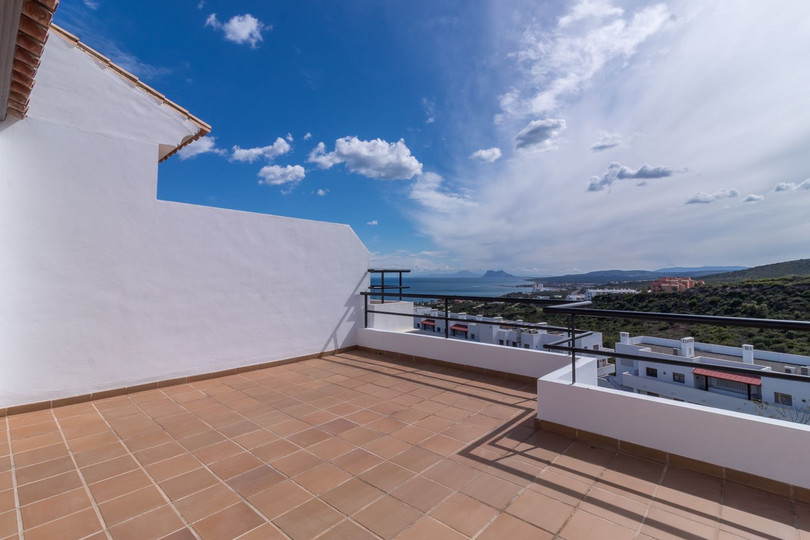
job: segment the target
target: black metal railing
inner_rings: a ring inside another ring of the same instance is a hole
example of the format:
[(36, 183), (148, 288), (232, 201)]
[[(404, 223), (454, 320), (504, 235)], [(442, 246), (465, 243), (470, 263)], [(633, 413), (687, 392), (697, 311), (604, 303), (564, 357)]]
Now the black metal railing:
[[(403, 285), (403, 273), (409, 273), (410, 269), (368, 269), (367, 272), (372, 275), (379, 274), (381, 282), (379, 285), (375, 284), (370, 284), (369, 287), (370, 291), (378, 290), (383, 303), (385, 300), (385, 294), (386, 290), (397, 290), (399, 294), (396, 295), (401, 301), (402, 297), (402, 290), (410, 288)], [(398, 285), (385, 285), (385, 274), (398, 274)]]
[[(591, 302), (563, 302), (559, 300), (543, 299), (404, 293), (400, 290), (397, 296), (400, 301), (404, 298), (423, 300), (437, 300), (443, 303), (444, 315), (436, 318), (443, 320), (445, 338), (449, 338), (449, 322), (461, 321), (518, 328), (540, 329), (564, 332), (568, 337), (542, 345), (547, 350), (567, 353), (571, 358), (572, 384), (576, 383), (576, 354), (602, 358), (622, 358), (689, 367), (696, 367), (694, 361), (663, 358), (658, 354), (651, 356), (611, 351), (601, 353), (596, 350), (577, 347), (575, 342), (594, 333), (576, 327), (577, 317), (620, 319), (758, 328), (810, 332), (810, 322), (804, 321), (665, 313), (594, 309)], [(458, 300), (492, 303), (527, 304), (541, 306), (545, 314), (568, 315), (568, 323), (565, 327), (533, 323), (463, 318), (450, 316), (450, 303)], [(810, 382), (810, 376), (750, 368), (744, 366), (736, 367), (713, 364), (702, 364), (709, 366), (714, 370), (729, 374), (752, 375), (806, 382)], [(370, 308), (369, 299), (373, 297), (381, 298), (381, 293), (370, 290), (361, 293), (365, 299), (365, 328), (369, 325), (368, 314), (372, 313), (413, 318), (419, 315)], [(384, 305), (386, 300), (382, 297), (379, 305)]]

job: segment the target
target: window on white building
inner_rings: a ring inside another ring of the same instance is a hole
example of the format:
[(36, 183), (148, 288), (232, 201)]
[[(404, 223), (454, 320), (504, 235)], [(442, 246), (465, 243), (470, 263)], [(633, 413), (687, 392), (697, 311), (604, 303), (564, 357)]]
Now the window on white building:
[(774, 402), (783, 405), (788, 406), (792, 406), (793, 402), (792, 401), (792, 395), (778, 392), (774, 392)]
[(673, 382), (681, 383), (685, 383), (685, 375), (682, 373), (674, 373), (673, 371), (672, 376)]
[(646, 367), (646, 376), (651, 377), (655, 377), (656, 379), (658, 375), (658, 371), (656, 368)]

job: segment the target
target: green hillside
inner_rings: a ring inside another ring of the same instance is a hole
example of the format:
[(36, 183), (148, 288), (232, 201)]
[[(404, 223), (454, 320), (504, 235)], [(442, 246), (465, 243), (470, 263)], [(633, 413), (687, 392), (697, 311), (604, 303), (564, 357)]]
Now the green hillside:
[(740, 282), (741, 281), (773, 278), (777, 278), (785, 276), (810, 276), (810, 259), (798, 259), (800, 260), (789, 261), (766, 265), (758, 266), (739, 271), (709, 275), (701, 278), (708, 283)]

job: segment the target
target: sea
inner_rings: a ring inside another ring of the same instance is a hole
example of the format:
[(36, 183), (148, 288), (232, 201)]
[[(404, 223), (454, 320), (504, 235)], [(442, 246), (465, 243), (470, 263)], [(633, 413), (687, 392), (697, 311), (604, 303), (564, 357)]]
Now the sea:
[[(513, 292), (531, 292), (532, 282), (525, 278), (515, 277), (472, 278), (466, 277), (459, 278), (455, 277), (410, 277), (406, 273), (403, 277), (403, 286), (410, 288), (403, 290), (403, 293), (416, 294), (425, 294), (498, 297)], [(398, 276), (394, 274), (386, 274), (386, 286), (398, 284)], [(380, 276), (374, 275), (371, 280), (372, 285), (380, 285)]]

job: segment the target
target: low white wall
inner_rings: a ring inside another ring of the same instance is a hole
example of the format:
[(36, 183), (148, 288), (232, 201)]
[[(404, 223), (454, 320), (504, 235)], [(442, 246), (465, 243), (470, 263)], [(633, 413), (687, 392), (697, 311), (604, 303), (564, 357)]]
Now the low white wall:
[(383, 305), (379, 300), (369, 301), (369, 310), (368, 321), (369, 327), (385, 330), (404, 332), (413, 330), (414, 318), (410, 317), (395, 315), (389, 315), (378, 313), (373, 313), (372, 310), (375, 310), (412, 315), (414, 310), (414, 306), (413, 302), (399, 301), (401, 302), (390, 302), (386, 301)]
[[(538, 418), (644, 446), (769, 478), (810, 489), (810, 469), (807, 465), (806, 449), (810, 434), (810, 427), (803, 425), (668, 400), (582, 384), (570, 385), (570, 367), (565, 367), (538, 380)], [(597, 414), (608, 410), (611, 414)]]
[[(413, 333), (394, 332), (369, 328), (365, 329), (361, 328), (358, 332), (358, 345), (365, 347), (438, 360), (532, 377), (541, 377), (570, 363), (570, 357), (559, 354), (528, 349), (514, 348)], [(596, 377), (594, 369), (593, 380), (595, 384)]]

